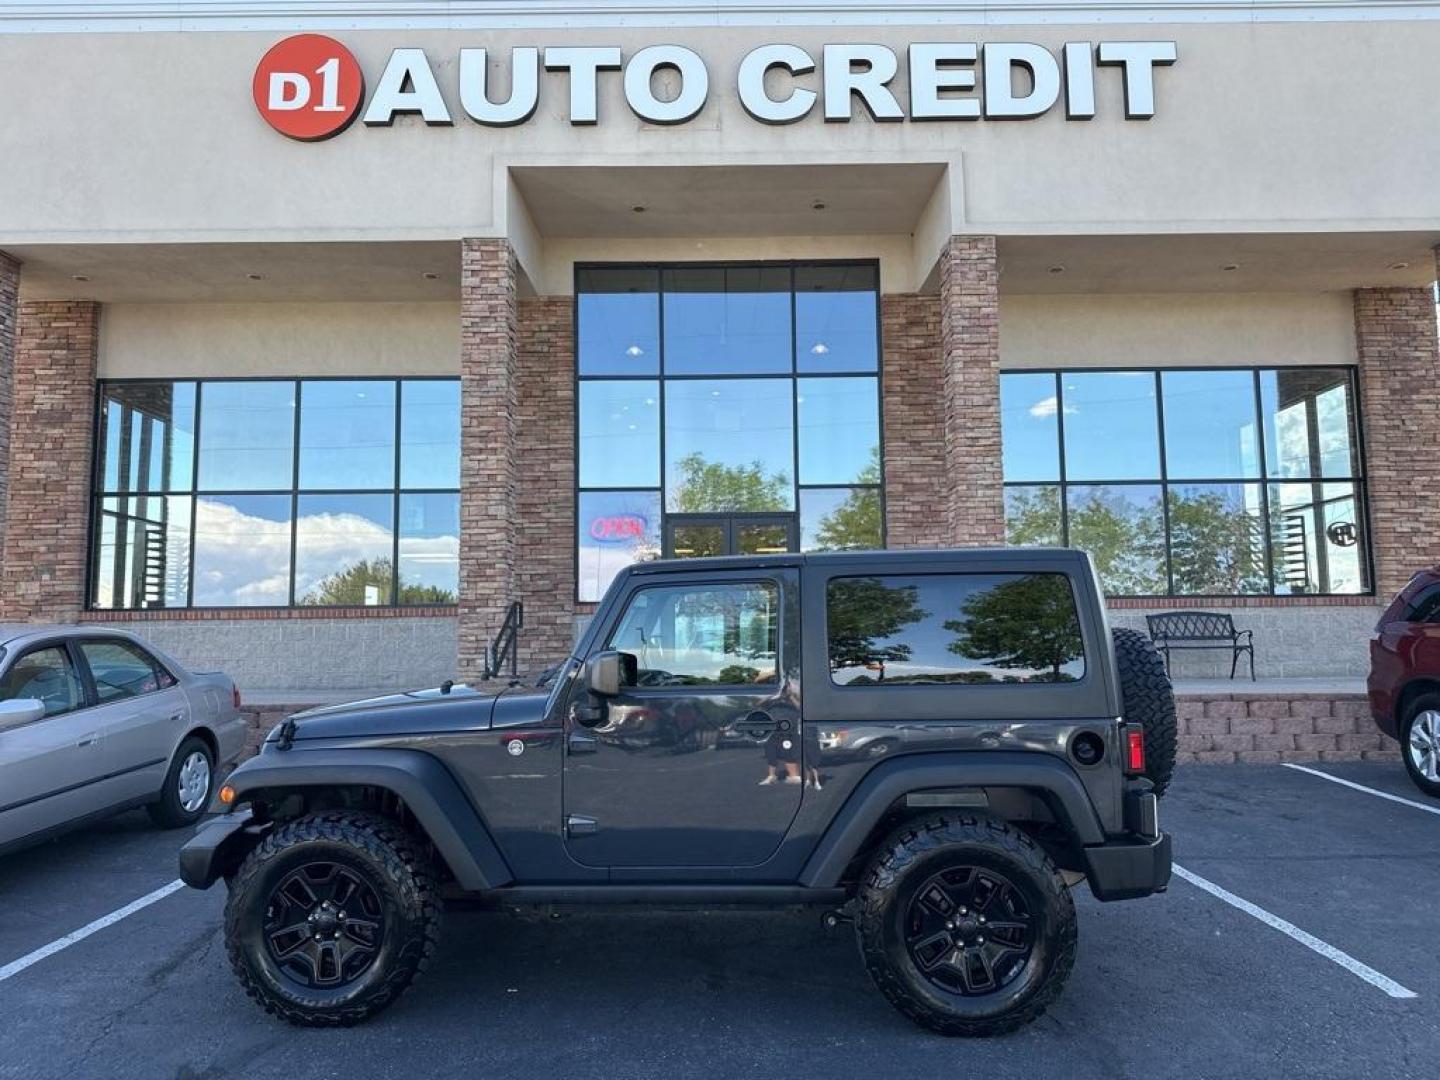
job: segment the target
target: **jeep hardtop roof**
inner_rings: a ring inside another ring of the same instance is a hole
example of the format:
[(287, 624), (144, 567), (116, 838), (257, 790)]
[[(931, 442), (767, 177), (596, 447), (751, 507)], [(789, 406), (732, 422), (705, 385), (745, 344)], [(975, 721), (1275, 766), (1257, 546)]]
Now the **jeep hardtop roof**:
[(1000, 564), (1053, 571), (1090, 572), (1087, 555), (1079, 549), (1058, 547), (967, 547), (963, 548), (919, 548), (718, 556), (695, 558), (656, 560), (631, 564), (623, 573), (632, 576), (670, 573), (811, 565), (825, 567), (836, 566), (861, 571), (869, 564), (891, 564), (907, 561), (934, 563), (940, 562)]

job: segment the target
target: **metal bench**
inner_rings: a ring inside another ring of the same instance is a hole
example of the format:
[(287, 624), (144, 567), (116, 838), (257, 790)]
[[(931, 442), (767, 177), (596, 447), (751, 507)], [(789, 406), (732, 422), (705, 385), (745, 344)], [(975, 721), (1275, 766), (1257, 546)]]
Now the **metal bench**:
[(1179, 611), (1145, 616), (1150, 637), (1164, 657), (1167, 675), (1170, 671), (1171, 649), (1228, 649), (1232, 651), (1232, 664), (1230, 678), (1234, 678), (1239, 659), (1242, 654), (1248, 654), (1251, 679), (1255, 681), (1253, 638), (1251, 630), (1236, 630), (1231, 616), (1223, 613), (1194, 611)]

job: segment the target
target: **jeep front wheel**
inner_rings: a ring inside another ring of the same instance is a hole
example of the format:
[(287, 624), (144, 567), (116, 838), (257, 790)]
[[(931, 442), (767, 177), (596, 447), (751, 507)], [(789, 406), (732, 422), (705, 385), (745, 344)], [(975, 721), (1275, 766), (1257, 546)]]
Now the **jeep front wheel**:
[(897, 1009), (924, 1027), (949, 1036), (990, 1036), (1011, 1032), (1040, 1016), (1061, 990), (1073, 965), (1077, 933), (1073, 901), (1052, 861), (1025, 833), (991, 817), (940, 814), (907, 823), (884, 842), (866, 871), (858, 897), (857, 932), (862, 955), (873, 981)]
[(304, 817), (278, 827), (248, 856), (233, 879), (225, 914), (225, 941), (231, 965), (247, 993), (272, 1014), (301, 1026), (347, 1026), (371, 1017), (398, 997), (433, 956), (438, 938), (440, 907), (433, 878), (423, 856), (406, 832), (383, 818), (362, 814), (328, 813)]

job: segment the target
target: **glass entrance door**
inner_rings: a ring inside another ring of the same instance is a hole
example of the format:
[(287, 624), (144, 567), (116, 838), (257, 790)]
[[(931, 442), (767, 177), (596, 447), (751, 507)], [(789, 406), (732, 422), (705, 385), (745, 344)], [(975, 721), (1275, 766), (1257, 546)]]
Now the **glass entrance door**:
[(798, 551), (798, 531), (795, 514), (740, 514), (736, 515), (669, 515), (666, 520), (664, 540), (664, 555), (670, 558), (687, 558), (711, 556), (783, 553)]

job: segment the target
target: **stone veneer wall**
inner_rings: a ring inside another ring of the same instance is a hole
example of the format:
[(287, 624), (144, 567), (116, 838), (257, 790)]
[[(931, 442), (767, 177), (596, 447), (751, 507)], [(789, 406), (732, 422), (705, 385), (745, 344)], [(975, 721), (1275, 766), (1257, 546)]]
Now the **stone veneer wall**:
[(507, 239), (466, 239), (462, 241), (461, 309), (461, 449), (460, 572), (457, 640), (459, 673), (466, 678), (479, 677), (486, 650), (500, 628), (509, 604), (517, 598), (515, 587), (518, 476), (517, 313), (515, 256)]
[(84, 611), (96, 371), (100, 305), (86, 301), (20, 303), (13, 375), (6, 520), (0, 589), (0, 612), (6, 620), (72, 622)]
[(1362, 397), (1361, 414), (1366, 436), (1366, 467), (1373, 533), (1371, 538), (1377, 572), (1377, 591), (1382, 599), (1389, 599), (1418, 569), (1440, 563), (1440, 391), (1440, 361), (1434, 296), (1430, 288), (1357, 289), (1354, 299), (1356, 338)]
[(886, 544), (893, 548), (945, 546), (947, 539), (947, 521), (941, 507), (949, 485), (945, 458), (944, 369), (941, 359), (941, 304), (938, 295), (906, 294), (882, 297), (882, 410), (883, 414)]
[(999, 277), (995, 236), (954, 236), (940, 255), (940, 339), (943, 379), (944, 438), (947, 482), (935, 510), (944, 509), (949, 543), (962, 546), (1003, 544), (1005, 538), (999, 392)]
[(1288, 694), (1257, 694), (1240, 691), (1230, 694), (1183, 694), (1177, 696), (1180, 763), (1242, 763), (1263, 764), (1316, 761), (1399, 760), (1399, 744), (1377, 731), (1364, 695)]
[(517, 440), (516, 549), (515, 588), (525, 607), (525, 625), (519, 647), (521, 671), (537, 671), (566, 657), (573, 642), (575, 612), (575, 377), (573, 355), (573, 300), (569, 297), (545, 297), (520, 300), (517, 380)]
[(0, 558), (3, 558), (9, 471), (8, 466), (13, 395), (13, 381), (19, 302), (20, 262), (0, 250)]

